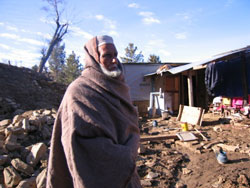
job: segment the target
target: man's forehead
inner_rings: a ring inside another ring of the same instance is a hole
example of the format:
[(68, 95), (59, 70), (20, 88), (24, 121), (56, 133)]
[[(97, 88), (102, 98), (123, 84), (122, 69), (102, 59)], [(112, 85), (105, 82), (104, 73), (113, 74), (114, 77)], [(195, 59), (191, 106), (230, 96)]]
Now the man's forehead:
[(113, 44), (107, 43), (109, 44), (104, 44), (98, 47), (98, 48), (100, 52), (113, 51), (117, 52), (115, 45)]

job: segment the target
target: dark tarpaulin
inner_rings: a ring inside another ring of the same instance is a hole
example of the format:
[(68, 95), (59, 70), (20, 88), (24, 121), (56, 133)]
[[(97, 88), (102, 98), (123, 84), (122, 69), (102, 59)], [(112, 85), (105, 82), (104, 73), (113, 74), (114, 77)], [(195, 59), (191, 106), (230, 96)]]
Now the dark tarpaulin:
[[(237, 97), (241, 97), (244, 95), (243, 86), (242, 73), (243, 75), (242, 64), (243, 62), (240, 56), (236, 58), (230, 60), (222, 61), (221, 61), (214, 63), (213, 62), (208, 64), (205, 71), (205, 83), (208, 93), (213, 96)], [(247, 63), (246, 67), (248, 71), (246, 72), (249, 72), (247, 76), (247, 83), (250, 83), (250, 67), (249, 63)], [(250, 94), (250, 90), (248, 87), (248, 94)]]

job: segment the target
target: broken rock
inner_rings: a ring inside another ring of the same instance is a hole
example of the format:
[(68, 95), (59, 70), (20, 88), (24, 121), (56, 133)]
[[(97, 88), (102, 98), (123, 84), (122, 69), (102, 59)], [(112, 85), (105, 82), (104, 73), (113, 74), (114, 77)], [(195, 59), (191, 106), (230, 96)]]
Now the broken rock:
[(31, 176), (34, 171), (32, 167), (20, 160), (21, 159), (15, 158), (17, 159), (13, 159), (11, 162), (12, 166), (18, 171), (25, 173), (27, 175)]
[(247, 177), (243, 174), (242, 174), (238, 177), (237, 181), (239, 184), (244, 185), (249, 185)]
[(45, 169), (37, 176), (36, 180), (37, 188), (46, 188), (46, 177), (47, 169)]
[(0, 121), (0, 127), (4, 127), (8, 126), (11, 122), (11, 120), (10, 119), (7, 119)]
[(187, 168), (183, 168), (182, 171), (183, 175), (187, 175), (191, 173), (193, 171)]
[(153, 184), (149, 181), (151, 180), (141, 180), (141, 185), (144, 186), (151, 186)]
[(47, 151), (47, 146), (43, 143), (39, 143), (35, 144), (32, 148), (31, 151), (27, 157), (26, 160), (27, 163), (33, 166), (37, 166), (36, 165), (43, 156)]
[(150, 172), (149, 172), (146, 177), (148, 179), (153, 179), (159, 176), (159, 174), (158, 173)]
[(4, 173), (4, 181), (7, 187), (10, 188), (8, 187), (13, 187), (19, 184), (20, 181), (22, 180), (21, 177), (12, 166), (11, 166), (4, 168), (3, 175)]
[(145, 153), (146, 151), (146, 149), (144, 145), (140, 144), (139, 148), (138, 149), (138, 153), (141, 154)]
[(37, 187), (36, 184), (36, 178), (33, 177), (28, 179), (23, 180), (18, 184), (17, 188), (36, 188)]
[(213, 129), (215, 132), (222, 132), (222, 130), (221, 126), (214, 126)]

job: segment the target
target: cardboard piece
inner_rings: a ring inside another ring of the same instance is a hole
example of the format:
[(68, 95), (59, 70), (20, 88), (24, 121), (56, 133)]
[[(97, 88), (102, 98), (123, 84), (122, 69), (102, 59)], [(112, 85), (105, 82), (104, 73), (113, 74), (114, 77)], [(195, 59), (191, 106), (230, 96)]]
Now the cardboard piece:
[(177, 119), (175, 120), (182, 122), (187, 122), (189, 124), (193, 125), (197, 125), (201, 126), (203, 115), (205, 110), (202, 108), (198, 107), (194, 107), (182, 105), (180, 105), (179, 109), (179, 113)]

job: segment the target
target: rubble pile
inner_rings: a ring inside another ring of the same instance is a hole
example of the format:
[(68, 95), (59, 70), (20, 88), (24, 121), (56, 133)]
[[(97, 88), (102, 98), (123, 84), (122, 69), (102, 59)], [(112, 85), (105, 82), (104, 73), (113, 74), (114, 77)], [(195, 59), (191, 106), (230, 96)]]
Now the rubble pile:
[[(245, 188), (250, 187), (250, 140), (249, 136), (250, 131), (249, 126), (243, 125), (235, 127), (235, 125), (225, 124), (211, 125), (215, 118), (210, 120), (210, 122), (206, 121), (207, 125), (203, 127), (199, 127), (200, 133), (189, 127), (189, 130), (199, 139), (192, 141), (183, 141), (166, 136), (169, 135), (174, 135), (179, 132), (182, 131), (180, 122), (177, 122), (173, 116), (170, 120), (152, 119), (148, 119), (140, 121), (141, 136), (144, 137), (154, 138), (152, 141), (142, 142), (139, 149), (139, 157), (137, 161), (138, 170), (143, 187), (148, 187), (181, 188), (188, 187), (221, 188), (238, 187)], [(216, 151), (221, 148), (226, 152), (229, 159), (228, 163), (224, 164), (219, 164), (216, 158)], [(157, 120), (158, 124), (156, 127), (153, 122)], [(166, 139), (162, 139), (164, 134)], [(156, 138), (160, 138), (157, 142)], [(202, 133), (204, 137), (199, 134)]]
[(1, 172), (0, 183), (2, 187), (13, 187), (24, 188), (28, 187), (41, 188), (45, 188), (46, 177), (47, 163), (49, 152), (50, 141), (52, 130), (53, 125), (56, 114), (56, 109), (47, 110), (49, 109), (40, 109), (42, 110), (27, 111), (19, 115), (15, 115), (13, 119), (5, 119), (0, 122), (0, 168)]

